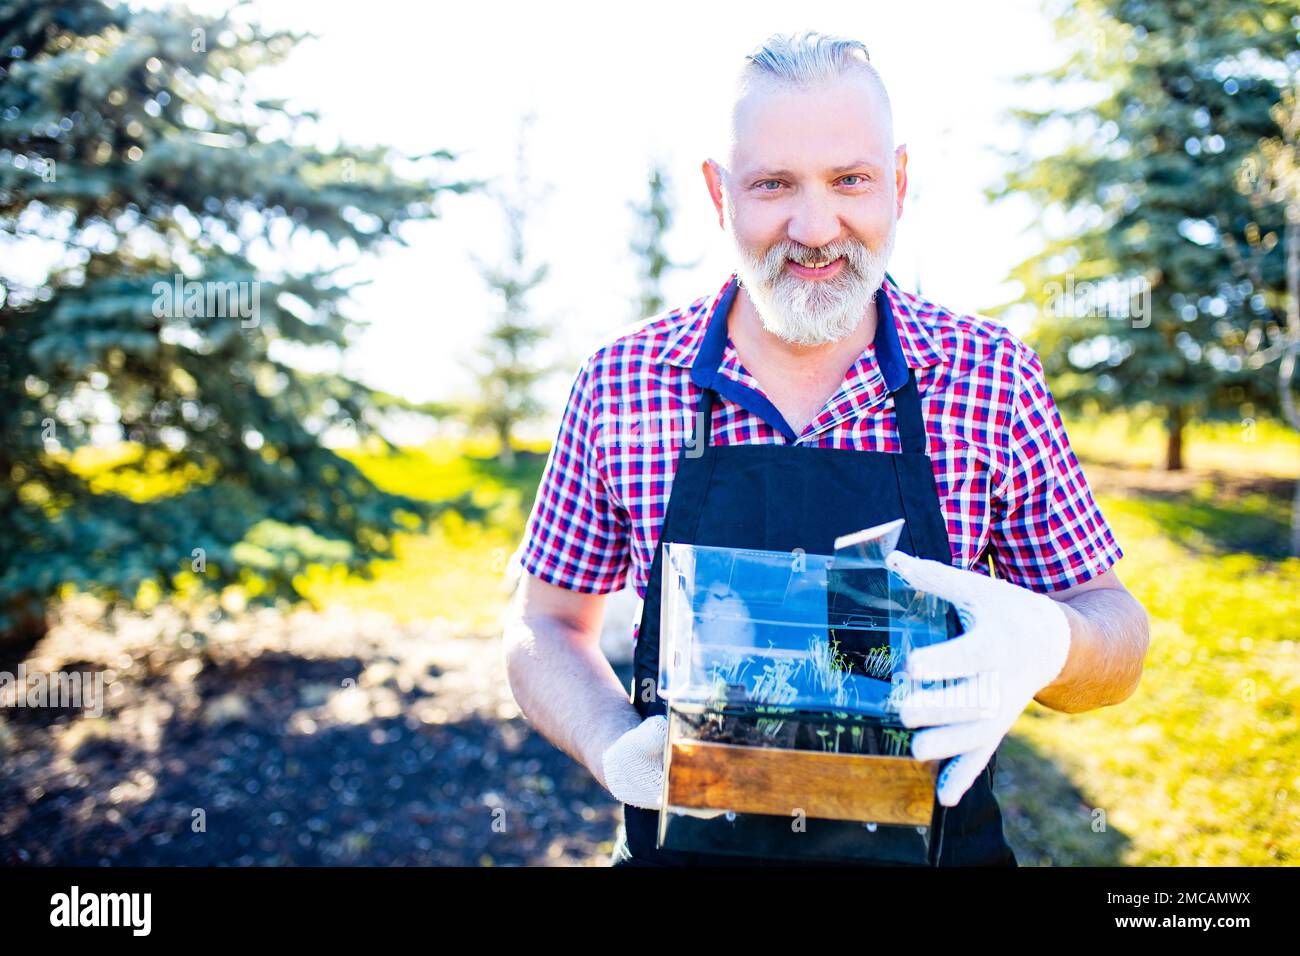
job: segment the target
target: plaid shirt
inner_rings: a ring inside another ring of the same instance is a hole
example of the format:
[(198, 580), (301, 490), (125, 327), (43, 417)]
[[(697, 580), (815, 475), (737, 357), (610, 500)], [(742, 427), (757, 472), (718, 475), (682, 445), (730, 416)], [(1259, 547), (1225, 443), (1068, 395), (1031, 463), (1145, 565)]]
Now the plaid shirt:
[[(630, 581), (643, 598), (680, 450), (692, 433), (692, 421), (702, 385), (711, 382), (720, 397), (713, 418), (713, 444), (773, 443), (899, 453), (891, 389), (906, 380), (906, 365), (915, 370), (932, 464), (955, 565), (988, 573), (982, 561), (986, 548), (999, 577), (1037, 591), (1060, 590), (1101, 574), (1122, 556), (1070, 447), (1036, 353), (1000, 325), (984, 317), (958, 315), (899, 288), (888, 274), (877, 298), (879, 323), (876, 341), (864, 351), (819, 415), (797, 437), (740, 361), (726, 330), (726, 310), (739, 287), (734, 272), (718, 293), (648, 319), (597, 349), (578, 370), (519, 551), (523, 568), (547, 582), (579, 592), (608, 593)], [(704, 358), (692, 376), (692, 365), (703, 350)]]

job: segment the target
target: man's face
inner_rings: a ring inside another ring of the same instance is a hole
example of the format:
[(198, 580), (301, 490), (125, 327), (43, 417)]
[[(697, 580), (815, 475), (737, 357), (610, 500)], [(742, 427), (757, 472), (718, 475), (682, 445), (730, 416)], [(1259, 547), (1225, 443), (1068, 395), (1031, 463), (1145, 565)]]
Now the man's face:
[(719, 179), (717, 167), (706, 162), (706, 175), (738, 258), (737, 271), (768, 331), (791, 344), (811, 346), (840, 340), (857, 329), (884, 277), (906, 186), (906, 150), (894, 150), (887, 109), (880, 91), (868, 77), (853, 76), (808, 89), (762, 83), (751, 89), (737, 104), (730, 166)]

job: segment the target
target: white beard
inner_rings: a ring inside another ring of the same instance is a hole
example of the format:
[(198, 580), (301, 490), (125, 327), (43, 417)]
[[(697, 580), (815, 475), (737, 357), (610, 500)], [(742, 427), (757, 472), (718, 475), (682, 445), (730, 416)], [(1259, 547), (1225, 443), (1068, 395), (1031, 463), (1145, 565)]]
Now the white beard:
[(735, 240), (735, 227), (728, 231), (739, 262), (737, 276), (748, 291), (766, 331), (791, 344), (805, 346), (822, 345), (842, 340), (858, 327), (883, 281), (894, 243), (896, 224), (895, 220), (882, 247), (876, 251), (855, 240), (832, 243), (817, 251), (831, 257), (844, 256), (846, 261), (839, 274), (829, 280), (807, 280), (798, 278), (785, 267), (786, 260), (806, 250), (797, 244), (786, 241), (777, 243), (762, 258), (755, 258)]

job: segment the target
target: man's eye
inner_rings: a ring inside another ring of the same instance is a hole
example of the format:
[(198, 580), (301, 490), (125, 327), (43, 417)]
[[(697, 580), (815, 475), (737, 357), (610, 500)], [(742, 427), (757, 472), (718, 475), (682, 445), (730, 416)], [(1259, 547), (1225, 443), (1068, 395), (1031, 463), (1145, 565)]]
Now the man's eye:
[(857, 174), (851, 174), (842, 178), (841, 182), (851, 186), (853, 185), (857, 185), (857, 183), (848, 183), (847, 180), (861, 180), (865, 181), (865, 177)]
[(765, 189), (764, 187), (770, 185), (779, 187), (779, 181), (773, 180), (769, 180), (765, 181), (762, 181), (756, 184), (761, 191), (776, 191), (773, 189)]

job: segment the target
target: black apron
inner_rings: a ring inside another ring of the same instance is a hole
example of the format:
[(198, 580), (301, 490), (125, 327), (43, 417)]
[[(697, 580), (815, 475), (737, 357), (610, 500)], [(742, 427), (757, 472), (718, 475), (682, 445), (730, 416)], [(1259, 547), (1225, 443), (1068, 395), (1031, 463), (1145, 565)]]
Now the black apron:
[[(837, 536), (902, 517), (906, 522), (897, 548), (915, 556), (951, 563), (952, 555), (925, 440), (921, 408), (915, 376), (909, 367), (906, 383), (892, 392), (902, 453), (768, 444), (712, 445), (710, 438), (716, 391), (705, 386), (699, 400), (694, 458), (684, 449), (679, 459), (647, 585), (634, 656), (632, 701), (643, 718), (667, 712), (653, 691), (659, 671), (659, 630), (663, 547), (668, 541), (711, 546), (830, 555)], [(996, 754), (956, 806), (947, 809), (936, 803), (932, 863), (939, 865), (1018, 865), (1003, 833), (1001, 814), (993, 794)], [(613, 858), (616, 865), (790, 865), (785, 860), (656, 849), (658, 812), (624, 805), (624, 823)], [(809, 819), (798, 839), (819, 838), (828, 849), (827, 862), (836, 862), (833, 851), (845, 840), (873, 841), (873, 847), (852, 854), (874, 865), (890, 865), (887, 827), (871, 833), (860, 825)], [(789, 821), (776, 818), (770, 822), (789, 833)], [(727, 322), (724, 307), (711, 320)]]

